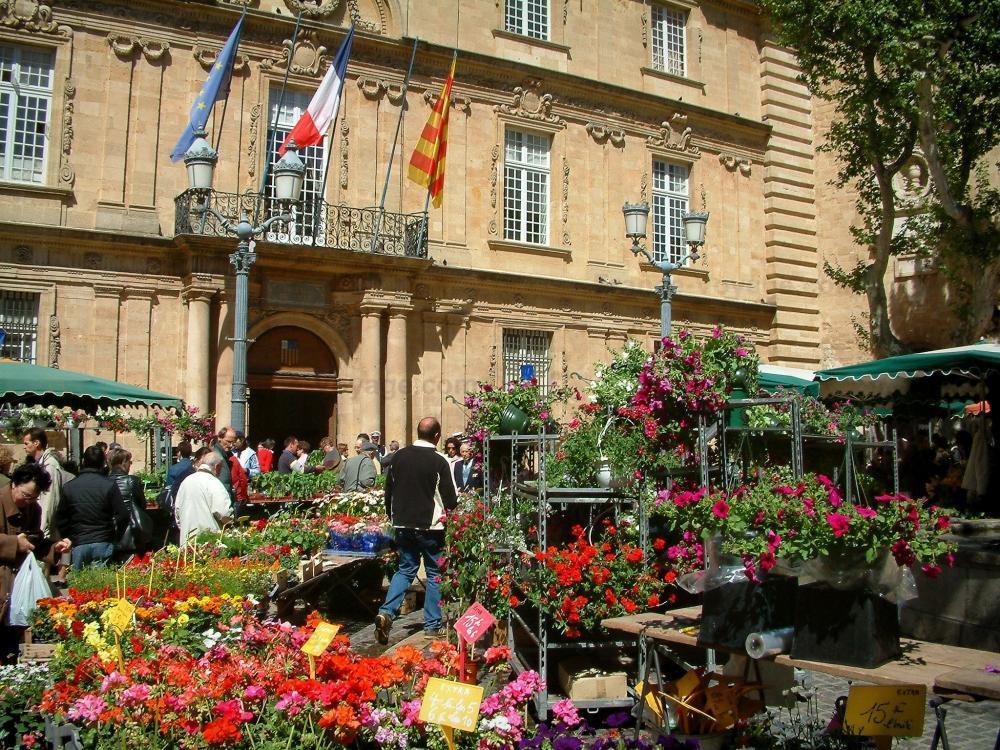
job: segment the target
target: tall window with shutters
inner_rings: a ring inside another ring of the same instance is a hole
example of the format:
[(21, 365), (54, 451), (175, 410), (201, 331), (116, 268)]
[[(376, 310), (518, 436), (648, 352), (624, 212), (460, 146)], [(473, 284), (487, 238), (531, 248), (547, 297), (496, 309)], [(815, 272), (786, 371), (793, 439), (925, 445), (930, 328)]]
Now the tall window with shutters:
[(661, 6), (654, 6), (652, 10), (652, 68), (683, 78), (687, 75), (686, 52), (686, 31), (687, 15), (684, 11)]
[(506, 31), (536, 39), (549, 40), (549, 6), (550, 0), (505, 0), (505, 8), (504, 19)]
[(3, 340), (0, 346), (0, 358), (9, 359), (31, 364), (35, 364), (37, 351), (39, 306), (40, 295), (34, 293), (8, 290), (0, 290), (0, 328), (3, 332)]
[[(325, 237), (325, 206), (322, 193), (326, 164), (328, 143), (326, 137), (323, 142), (299, 150), (299, 155), (307, 168), (299, 204), (292, 209), (293, 221), (287, 226), (272, 225), (267, 238), (276, 241), (289, 240), (295, 243), (311, 243), (316, 232), (316, 244), (323, 244)], [(269, 98), (270, 106), (268, 149), (267, 160), (271, 167), (266, 186), (266, 196), (273, 199), (275, 195), (275, 178), (272, 167), (280, 159), (278, 152), (285, 139), (307, 107), (311, 97), (310, 93), (286, 89), (282, 99), (280, 87), (272, 87)], [(275, 115), (277, 115), (277, 128), (273, 127), (275, 123)]]
[(503, 329), (503, 368), (504, 384), (523, 379), (522, 372), (530, 372), (545, 392), (549, 387), (549, 379), (551, 336), (550, 332), (521, 329)]
[(0, 45), (0, 180), (23, 183), (44, 184), (46, 180), (46, 162), (48, 154), (47, 130), (51, 114), (54, 55), (52, 51), (11, 45)]
[(655, 259), (679, 262), (688, 251), (683, 223), (683, 215), (688, 212), (689, 200), (689, 175), (687, 166), (654, 159), (653, 164), (653, 254)]
[(534, 244), (545, 245), (548, 241), (550, 162), (550, 138), (546, 135), (511, 129), (507, 129), (505, 137), (504, 188), (504, 239)]

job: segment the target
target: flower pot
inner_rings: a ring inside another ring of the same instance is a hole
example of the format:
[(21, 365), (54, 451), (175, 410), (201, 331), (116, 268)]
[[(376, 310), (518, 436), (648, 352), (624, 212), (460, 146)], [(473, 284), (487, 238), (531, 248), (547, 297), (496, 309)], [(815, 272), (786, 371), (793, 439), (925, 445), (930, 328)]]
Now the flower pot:
[(519, 434), (523, 434), (527, 428), (530, 421), (529, 415), (518, 407), (512, 404), (508, 404), (501, 412), (498, 427), (498, 433), (504, 435)]
[(610, 461), (605, 457), (601, 457), (596, 474), (596, 480), (597, 486), (605, 488), (611, 488), (617, 486)]
[(792, 658), (835, 663), (867, 668), (873, 668), (900, 656), (898, 607), (867, 589), (839, 590), (820, 584), (800, 587), (795, 604), (795, 627), (791, 653)]
[(720, 647), (739, 652), (744, 650), (747, 637), (750, 633), (791, 627), (794, 621), (797, 590), (797, 579), (775, 575), (769, 575), (760, 584), (747, 581), (729, 583), (705, 591), (703, 600), (701, 625), (698, 638), (698, 645)]

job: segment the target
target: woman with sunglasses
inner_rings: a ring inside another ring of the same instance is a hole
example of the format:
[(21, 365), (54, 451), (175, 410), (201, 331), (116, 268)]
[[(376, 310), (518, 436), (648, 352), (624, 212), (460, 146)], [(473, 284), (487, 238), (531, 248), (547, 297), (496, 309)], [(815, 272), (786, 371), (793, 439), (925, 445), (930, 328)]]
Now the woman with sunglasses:
[(40, 529), (42, 511), (37, 498), (50, 487), (51, 478), (39, 464), (25, 464), (12, 471), (9, 485), (0, 487), (0, 663), (7, 664), (14, 663), (23, 629), (9, 626), (7, 614), (13, 582), (19, 568), (30, 553), (41, 558), (50, 552), (60, 554), (69, 550), (71, 542), (67, 539), (57, 542), (44, 538)]

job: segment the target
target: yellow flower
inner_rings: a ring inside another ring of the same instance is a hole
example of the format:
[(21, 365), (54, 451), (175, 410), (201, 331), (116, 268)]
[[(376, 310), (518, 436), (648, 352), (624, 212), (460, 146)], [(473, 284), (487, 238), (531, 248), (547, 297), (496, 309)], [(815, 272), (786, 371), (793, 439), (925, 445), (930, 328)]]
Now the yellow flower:
[(177, 624), (183, 626), (188, 623), (190, 619), (188, 615), (181, 613), (177, 618)]

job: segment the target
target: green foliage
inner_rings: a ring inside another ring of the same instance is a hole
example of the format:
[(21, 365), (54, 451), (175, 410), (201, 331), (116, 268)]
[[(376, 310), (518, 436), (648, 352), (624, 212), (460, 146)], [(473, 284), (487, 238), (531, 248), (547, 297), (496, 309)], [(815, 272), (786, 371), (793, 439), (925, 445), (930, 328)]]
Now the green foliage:
[[(871, 253), (869, 259), (848, 270), (825, 266), (836, 283), (869, 296), (871, 344), (882, 355), (899, 346), (889, 327), (884, 280), (889, 257), (907, 252), (939, 259), (942, 270), (955, 281), (966, 307), (958, 310), (966, 322), (960, 343), (976, 340), (993, 307), (1000, 271), (1000, 190), (986, 175), (1000, 143), (1000, 70), (995, 61), (1000, 46), (1000, 4), (993, 0), (838, 0), (761, 0), (761, 7), (773, 20), (778, 42), (795, 49), (804, 81), (815, 96), (836, 103), (837, 115), (821, 148), (836, 155), (840, 167), (834, 184), (855, 190), (860, 221), (851, 230), (857, 244)], [(898, 218), (907, 217), (904, 231), (892, 231)]]
[(37, 707), (50, 680), (50, 673), (48, 665), (44, 663), (27, 663), (23, 664), (0, 666), (0, 747), (20, 747), (21, 739), (30, 734), (42, 746), (41, 738), (44, 732), (45, 721)]
[(270, 498), (283, 498), (306, 499), (332, 491), (336, 484), (337, 473), (332, 471), (325, 471), (316, 473), (300, 473), (294, 472), (285, 474), (277, 472), (269, 472), (252, 477), (250, 483), (250, 492), (259, 493)]

